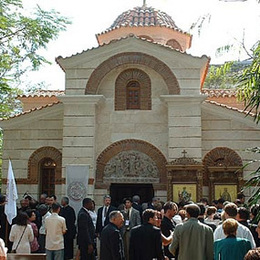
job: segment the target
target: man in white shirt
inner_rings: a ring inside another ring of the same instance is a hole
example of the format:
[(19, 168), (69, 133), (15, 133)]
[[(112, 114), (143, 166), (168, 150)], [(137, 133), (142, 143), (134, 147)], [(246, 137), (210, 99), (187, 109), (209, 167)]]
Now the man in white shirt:
[[(255, 248), (256, 246), (253, 236), (250, 230), (245, 226), (239, 223), (238, 222), (238, 227), (236, 236), (239, 238), (244, 238), (250, 241), (252, 248)], [(228, 203), (224, 208), (224, 215), (225, 219), (232, 218), (232, 219), (236, 219), (237, 213), (237, 205), (233, 203)], [(226, 238), (226, 236), (224, 233), (223, 229), (222, 224), (218, 226), (214, 232), (214, 241), (217, 241), (215, 240)]]
[(46, 236), (46, 250), (47, 260), (53, 260), (51, 259), (59, 260), (63, 260), (64, 258), (64, 239), (63, 235), (65, 234), (67, 229), (66, 226), (65, 218), (62, 217), (58, 215), (60, 211), (61, 207), (59, 203), (53, 203), (52, 206), (52, 212), (51, 216), (47, 217), (45, 222)]

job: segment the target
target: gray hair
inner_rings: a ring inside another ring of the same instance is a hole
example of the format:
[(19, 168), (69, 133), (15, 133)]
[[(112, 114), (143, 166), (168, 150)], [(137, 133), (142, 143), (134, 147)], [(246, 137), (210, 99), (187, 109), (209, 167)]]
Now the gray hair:
[(68, 206), (69, 202), (69, 198), (65, 196), (66, 197), (62, 197), (62, 199)]
[(109, 217), (109, 221), (116, 219), (118, 216), (119, 215), (122, 213), (118, 210), (116, 210), (111, 212), (110, 211)]

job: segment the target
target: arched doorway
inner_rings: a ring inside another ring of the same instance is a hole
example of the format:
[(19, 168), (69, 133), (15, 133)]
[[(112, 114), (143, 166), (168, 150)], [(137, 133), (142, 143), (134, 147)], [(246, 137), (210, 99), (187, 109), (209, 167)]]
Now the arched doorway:
[(131, 139), (126, 139), (113, 143), (102, 152), (97, 159), (96, 176), (96, 183), (95, 185), (96, 189), (106, 189), (109, 193), (111, 184), (131, 184), (135, 185), (148, 184), (148, 183), (152, 185), (154, 190), (166, 190), (167, 186), (167, 180), (166, 159), (159, 149), (147, 142), (141, 140)]
[(121, 204), (122, 204), (124, 198), (131, 198), (135, 195), (139, 195), (141, 204), (146, 202), (150, 202), (154, 196), (154, 192), (153, 185), (151, 184), (124, 184), (112, 183), (110, 186), (110, 194), (112, 198), (112, 205), (116, 206), (117, 207)]
[(65, 180), (62, 176), (62, 155), (60, 151), (54, 147), (45, 146), (47, 147), (42, 147), (36, 150), (30, 157), (28, 163), (28, 181), (39, 185), (38, 194), (44, 192), (48, 192), (50, 195), (55, 193), (55, 185), (60, 184), (64, 184)]

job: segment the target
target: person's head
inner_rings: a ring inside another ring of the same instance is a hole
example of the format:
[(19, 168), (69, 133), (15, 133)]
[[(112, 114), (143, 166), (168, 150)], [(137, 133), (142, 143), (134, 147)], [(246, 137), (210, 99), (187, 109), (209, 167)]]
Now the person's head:
[(227, 219), (223, 222), (222, 227), (225, 235), (227, 236), (234, 235), (236, 236), (237, 229), (238, 227), (238, 222), (234, 219), (231, 218)]
[(61, 207), (61, 205), (59, 203), (55, 202), (54, 202), (51, 207), (53, 213), (55, 213), (59, 214)]
[(224, 205), (223, 205), (225, 201), (224, 199), (220, 198), (219, 200), (218, 198), (217, 205), (217, 209), (223, 209)]
[(213, 200), (211, 204), (213, 205), (211, 206), (215, 206), (217, 209), (218, 200)]
[(0, 205), (1, 205), (5, 204), (6, 200), (6, 196), (2, 194), (0, 194)]
[(249, 250), (246, 255), (245, 254), (244, 260), (259, 260), (260, 258), (260, 250), (259, 248), (255, 248), (250, 250)]
[(180, 209), (178, 213), (182, 220), (183, 221), (186, 217), (186, 210), (182, 209), (181, 210)]
[(28, 214), (27, 216), (26, 212), (19, 212), (16, 219), (16, 224), (22, 226), (26, 226), (28, 222)]
[(239, 209), (238, 207), (238, 211), (236, 219), (239, 221), (248, 221), (250, 217), (250, 213), (249, 210), (244, 207), (240, 207)]
[(154, 210), (157, 212), (155, 213), (157, 217), (157, 220), (153, 222), (155, 226), (159, 227), (160, 229), (161, 225), (162, 219), (162, 213), (160, 211)]
[(25, 198), (24, 198), (20, 200), (20, 204), (22, 209), (27, 209), (29, 206), (29, 200)]
[(32, 222), (36, 220), (36, 217), (35, 210), (29, 209), (25, 211), (27, 212), (26, 213), (28, 216), (29, 221)]
[(111, 202), (111, 198), (110, 195), (105, 195), (103, 199), (104, 206), (107, 206), (105, 207), (110, 206)]
[(198, 207), (199, 205), (200, 211), (200, 216), (204, 216), (206, 211), (206, 208), (204, 204), (200, 202), (201, 203), (197, 203)]
[(187, 218), (198, 218), (198, 217), (200, 214), (200, 209), (198, 205), (194, 204), (188, 204), (190, 205), (186, 205), (185, 208), (187, 216)]
[(206, 207), (208, 204), (208, 199), (206, 198), (201, 198), (200, 201), (200, 203), (203, 203)]
[(84, 198), (82, 202), (82, 206), (87, 209), (90, 210), (94, 209), (93, 208), (93, 202), (91, 198)]
[(232, 218), (236, 218), (237, 214), (237, 205), (233, 203), (229, 203), (225, 205), (224, 209), (225, 219)]
[(152, 200), (152, 204), (155, 206), (160, 203), (160, 198), (157, 197), (153, 197)]
[(55, 196), (54, 194), (50, 196), (49, 199), (49, 203), (50, 207), (53, 203), (56, 203), (57, 199), (56, 194)]
[(155, 225), (156, 225), (157, 221), (158, 221), (158, 217), (155, 210), (151, 209), (147, 209), (143, 212), (142, 216), (144, 225), (145, 224), (150, 223), (150, 224)]
[(165, 203), (163, 207), (164, 212), (165, 216), (166, 216), (171, 219), (172, 217), (176, 215), (178, 211), (178, 207), (176, 203), (169, 201)]
[(29, 207), (32, 209), (36, 209), (39, 203), (38, 202), (38, 201), (33, 198), (29, 201)]
[(237, 199), (240, 200), (241, 204), (244, 204), (245, 202), (245, 195), (242, 193), (238, 193), (237, 195)]
[(260, 209), (260, 208), (259, 204), (257, 204), (253, 205), (250, 209), (250, 213), (251, 219), (255, 219)]
[(119, 228), (121, 228), (122, 227), (124, 222), (124, 218), (121, 212), (119, 211), (112, 211), (111, 213), (110, 211), (109, 217), (109, 221), (115, 225)]
[(138, 195), (134, 195), (132, 198), (133, 203), (135, 203), (139, 204), (140, 202), (140, 196)]
[(39, 203), (41, 204), (45, 204), (46, 202), (47, 194), (46, 193), (42, 193), (40, 196)]
[(209, 206), (206, 211), (206, 215), (209, 216), (215, 215), (216, 211), (217, 213), (217, 208), (214, 206)]
[(41, 216), (43, 216), (47, 213), (49, 208), (48, 207), (46, 204), (40, 204), (38, 208), (38, 210)]
[(123, 201), (123, 203), (126, 209), (130, 209), (132, 206), (132, 199), (130, 198), (125, 198)]
[(66, 207), (69, 203), (69, 198), (65, 196), (66, 197), (62, 197), (61, 201), (61, 205), (64, 207)]

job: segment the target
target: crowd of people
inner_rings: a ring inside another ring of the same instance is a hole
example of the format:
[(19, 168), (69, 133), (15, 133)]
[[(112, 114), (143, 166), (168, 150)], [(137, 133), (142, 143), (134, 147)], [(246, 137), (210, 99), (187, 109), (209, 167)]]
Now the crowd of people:
[[(81, 208), (76, 216), (74, 209), (70, 206), (68, 197), (62, 197), (59, 204), (55, 195), (41, 194), (39, 202), (34, 199), (30, 195), (26, 194), (20, 202), (17, 217), (13, 220), (13, 224), (8, 228), (4, 212), (5, 196), (0, 195), (0, 217), (1, 223), (0, 236), (8, 247), (9, 252), (30, 254), (39, 253), (46, 253), (47, 260), (77, 259), (82, 260), (151, 260), (155, 259), (202, 260), (249, 260), (260, 259), (260, 224), (257, 220), (260, 209), (259, 205), (255, 205), (249, 209), (245, 203), (245, 196), (240, 194), (235, 202), (226, 201), (222, 198), (211, 203), (204, 198), (200, 202), (184, 201), (177, 203), (170, 201), (164, 203), (158, 198), (153, 198), (151, 202), (140, 204), (140, 198), (137, 194), (131, 198), (125, 198), (117, 208), (111, 205), (111, 198), (108, 194), (104, 196), (103, 205), (96, 210), (94, 201), (90, 198), (83, 199)], [(75, 243), (78, 249), (74, 253)]]

